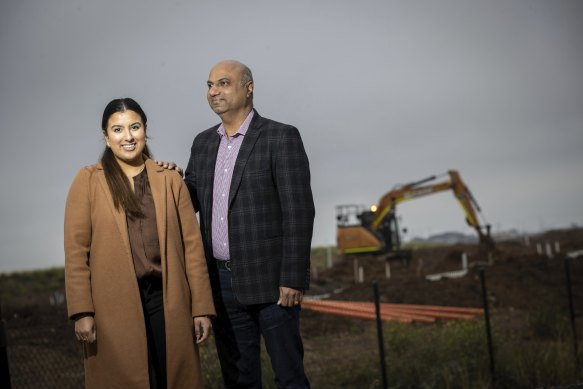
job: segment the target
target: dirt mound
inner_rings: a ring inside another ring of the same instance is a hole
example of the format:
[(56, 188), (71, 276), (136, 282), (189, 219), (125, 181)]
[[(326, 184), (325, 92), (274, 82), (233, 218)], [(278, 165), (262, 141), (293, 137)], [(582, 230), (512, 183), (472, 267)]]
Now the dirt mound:
[[(332, 268), (318, 271), (308, 294), (315, 297), (354, 301), (372, 301), (371, 281), (378, 280), (381, 302), (472, 307), (482, 307), (482, 293), (479, 270), (483, 269), (491, 309), (529, 310), (544, 307), (566, 307), (567, 297), (565, 258), (567, 253), (583, 249), (583, 228), (574, 228), (565, 230), (552, 230), (540, 235), (525, 237), (519, 240), (496, 241), (496, 248), (491, 254), (481, 250), (475, 245), (457, 245), (414, 250), (411, 263), (391, 262), (389, 270), (385, 261), (373, 256), (362, 256), (339, 259)], [(583, 312), (583, 257), (571, 262), (571, 274), (576, 312)], [(467, 274), (458, 278), (443, 278), (438, 281), (429, 281), (426, 276), (433, 274), (461, 270), (464, 256), (467, 264)], [(355, 283), (355, 271), (362, 267), (364, 283)], [(385, 277), (390, 269), (390, 279)]]

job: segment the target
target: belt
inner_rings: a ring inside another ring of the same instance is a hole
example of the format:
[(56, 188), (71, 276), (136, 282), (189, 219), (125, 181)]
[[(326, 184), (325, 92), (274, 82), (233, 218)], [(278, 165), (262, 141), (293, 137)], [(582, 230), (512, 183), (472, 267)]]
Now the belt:
[(231, 271), (231, 269), (230, 260), (216, 260), (217, 268), (220, 270), (226, 270)]

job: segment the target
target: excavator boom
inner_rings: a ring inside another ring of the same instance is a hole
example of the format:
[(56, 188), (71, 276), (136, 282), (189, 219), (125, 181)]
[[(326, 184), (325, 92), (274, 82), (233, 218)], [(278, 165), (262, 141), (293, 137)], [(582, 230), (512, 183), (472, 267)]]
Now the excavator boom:
[[(449, 170), (446, 174), (439, 176), (434, 175), (424, 179), (398, 186), (382, 196), (375, 211), (370, 212), (361, 210), (356, 214), (356, 218), (360, 220), (358, 225), (351, 225), (349, 229), (340, 227), (349, 227), (340, 223), (341, 215), (347, 211), (349, 206), (337, 206), (337, 215), (339, 219), (338, 242), (339, 249), (345, 253), (356, 252), (363, 250), (372, 251), (376, 250), (385, 251), (399, 249), (399, 239), (394, 215), (397, 204), (432, 194), (451, 190), (458, 201), (464, 212), (467, 223), (477, 231), (480, 241), (488, 246), (493, 248), (493, 242), (490, 236), (490, 229), (489, 225), (482, 226), (478, 219), (478, 215), (481, 211), (474, 197), (463, 181), (456, 170)], [(448, 174), (450, 180), (432, 184), (428, 183)], [(485, 226), (486, 232), (481, 231)]]

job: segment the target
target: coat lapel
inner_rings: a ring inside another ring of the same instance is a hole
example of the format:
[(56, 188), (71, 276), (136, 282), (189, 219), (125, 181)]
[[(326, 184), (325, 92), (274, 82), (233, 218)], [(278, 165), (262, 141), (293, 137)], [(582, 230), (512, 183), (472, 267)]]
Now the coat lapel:
[(129, 256), (129, 258), (132, 258), (131, 249), (129, 240), (129, 236), (127, 228), (127, 224), (126, 215), (122, 208), (116, 209), (110, 190), (105, 177), (101, 163), (99, 163), (96, 168), (103, 173), (98, 175), (98, 180), (103, 192), (108, 200), (107, 202), (114, 217), (116, 224), (118, 227), (126, 252)]
[(260, 134), (261, 130), (261, 118), (255, 110), (254, 116), (245, 135), (236, 160), (229, 192), (229, 208), (239, 187), (244, 169), (249, 157)]
[(166, 259), (167, 233), (166, 227), (167, 213), (167, 206), (166, 177), (163, 173), (164, 169), (148, 159), (146, 162), (146, 169), (155, 207), (157, 228), (158, 234), (163, 271), (165, 272), (167, 264)]

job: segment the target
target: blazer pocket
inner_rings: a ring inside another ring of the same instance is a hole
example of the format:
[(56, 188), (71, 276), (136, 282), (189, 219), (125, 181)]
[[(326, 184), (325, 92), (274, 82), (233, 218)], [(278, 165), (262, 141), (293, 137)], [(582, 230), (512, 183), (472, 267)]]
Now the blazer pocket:
[(267, 188), (275, 188), (275, 183), (270, 169), (263, 169), (265, 170), (254, 171), (248, 172), (244, 174), (241, 182), (244, 187), (251, 191), (258, 193), (263, 191)]
[(282, 236), (276, 236), (263, 239), (257, 240), (255, 245), (254, 250), (256, 254), (256, 258), (258, 261), (267, 260), (272, 260), (275, 258), (280, 258), (282, 249)]
[(271, 176), (272, 171), (268, 168), (269, 169), (250, 169), (245, 171), (243, 175), (246, 177), (262, 176), (267, 175)]

